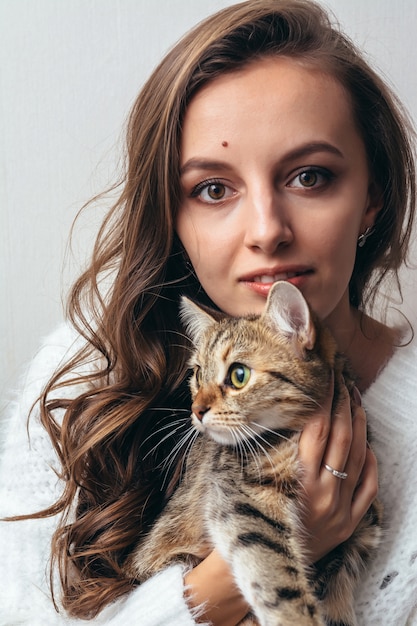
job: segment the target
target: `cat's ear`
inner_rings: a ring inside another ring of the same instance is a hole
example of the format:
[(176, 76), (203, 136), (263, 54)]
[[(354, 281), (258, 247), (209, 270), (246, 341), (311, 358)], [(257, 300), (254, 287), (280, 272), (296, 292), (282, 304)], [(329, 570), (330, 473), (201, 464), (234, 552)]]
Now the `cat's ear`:
[(186, 330), (187, 334), (194, 343), (197, 344), (202, 334), (208, 327), (213, 325), (216, 321), (215, 315), (205, 307), (203, 308), (192, 301), (185, 296), (181, 296), (180, 313), (181, 320)]
[(316, 338), (316, 331), (309, 307), (301, 292), (293, 285), (285, 281), (278, 281), (270, 289), (263, 317), (268, 320), (271, 325), (275, 327), (292, 341), (296, 350), (302, 355), (306, 349), (311, 350), (314, 346)]

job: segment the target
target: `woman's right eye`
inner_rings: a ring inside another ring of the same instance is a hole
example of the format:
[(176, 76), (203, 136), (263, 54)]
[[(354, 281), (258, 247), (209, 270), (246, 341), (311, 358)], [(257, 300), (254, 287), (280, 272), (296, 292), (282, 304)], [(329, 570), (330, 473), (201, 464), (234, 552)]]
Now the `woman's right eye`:
[(191, 192), (191, 197), (198, 198), (204, 203), (213, 204), (221, 202), (228, 199), (234, 195), (234, 191), (222, 182), (215, 180), (206, 180), (198, 184)]

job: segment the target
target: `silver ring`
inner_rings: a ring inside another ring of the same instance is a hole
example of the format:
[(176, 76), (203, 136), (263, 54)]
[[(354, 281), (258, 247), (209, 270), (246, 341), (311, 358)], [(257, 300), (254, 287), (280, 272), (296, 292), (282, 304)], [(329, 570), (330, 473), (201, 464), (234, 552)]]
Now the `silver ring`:
[(327, 464), (324, 464), (324, 468), (329, 471), (332, 475), (343, 480), (345, 480), (346, 479), (348, 475), (347, 473), (338, 471), (333, 468)]

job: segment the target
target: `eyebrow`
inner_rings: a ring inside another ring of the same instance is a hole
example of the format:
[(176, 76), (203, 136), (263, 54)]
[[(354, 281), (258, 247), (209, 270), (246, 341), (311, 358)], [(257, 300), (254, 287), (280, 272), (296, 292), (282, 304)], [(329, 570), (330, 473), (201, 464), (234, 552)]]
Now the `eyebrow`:
[[(287, 153), (282, 160), (284, 162), (295, 160), (304, 157), (320, 152), (327, 152), (343, 158), (343, 154), (338, 148), (331, 144), (326, 142), (312, 142), (296, 148)], [(229, 164), (226, 162), (201, 158), (191, 158), (181, 167), (180, 172), (181, 176), (191, 170), (218, 170), (231, 169)]]
[(335, 146), (327, 142), (311, 142), (294, 149), (285, 155), (283, 161), (288, 161), (313, 154), (319, 152), (328, 152), (337, 156), (343, 158), (343, 153)]
[(225, 162), (221, 161), (217, 161), (208, 159), (190, 158), (180, 169), (180, 174), (181, 176), (189, 171), (194, 169), (199, 170), (218, 170), (231, 169), (229, 164)]

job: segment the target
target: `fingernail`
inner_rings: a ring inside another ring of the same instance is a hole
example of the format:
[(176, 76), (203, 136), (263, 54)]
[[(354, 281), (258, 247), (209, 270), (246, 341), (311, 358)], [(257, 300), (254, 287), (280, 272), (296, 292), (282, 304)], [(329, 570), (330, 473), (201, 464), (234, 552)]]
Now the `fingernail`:
[(358, 406), (362, 406), (362, 398), (358, 388), (355, 385), (353, 388), (353, 397), (355, 401), (355, 402)]

